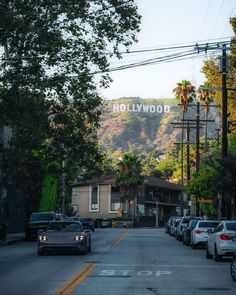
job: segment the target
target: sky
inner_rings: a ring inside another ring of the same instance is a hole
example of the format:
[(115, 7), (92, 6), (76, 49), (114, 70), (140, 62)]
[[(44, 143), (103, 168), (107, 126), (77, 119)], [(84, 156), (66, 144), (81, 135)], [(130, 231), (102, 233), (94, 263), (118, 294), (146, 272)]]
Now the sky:
[[(141, 24), (141, 31), (137, 34), (138, 42), (132, 46), (131, 51), (135, 50), (154, 49), (179, 45), (193, 45), (193, 47), (184, 50), (194, 49), (194, 44), (206, 44), (211, 42), (229, 40), (233, 35), (233, 31), (228, 18), (236, 16), (236, 0), (135, 0), (138, 6), (138, 10), (142, 17)], [(204, 81), (204, 76), (201, 72), (203, 61), (211, 57), (221, 55), (221, 50), (203, 52), (195, 55), (183, 60), (155, 64), (123, 70), (111, 72), (110, 75), (113, 81), (108, 89), (101, 89), (100, 92), (104, 99), (116, 99), (122, 97), (163, 98), (174, 98), (173, 90), (177, 83), (183, 80), (189, 80), (196, 87), (200, 86)], [(115, 67), (132, 62), (142, 61), (160, 56), (164, 56), (175, 53), (180, 52), (179, 48), (177, 51), (169, 51), (165, 50), (153, 52), (147, 52), (125, 55), (123, 61), (117, 60), (111, 60), (111, 67)]]

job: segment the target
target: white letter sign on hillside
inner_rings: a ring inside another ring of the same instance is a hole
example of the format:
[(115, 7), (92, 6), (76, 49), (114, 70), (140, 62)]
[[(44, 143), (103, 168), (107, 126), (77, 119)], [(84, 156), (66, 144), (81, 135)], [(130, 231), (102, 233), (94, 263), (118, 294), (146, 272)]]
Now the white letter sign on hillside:
[(160, 113), (158, 114), (165, 113), (169, 113), (170, 111), (170, 106), (168, 105), (158, 105), (140, 104), (127, 104), (121, 103), (123, 104), (119, 104), (115, 103), (117, 104), (113, 104), (113, 112), (137, 112), (142, 113), (140, 112), (147, 113)]

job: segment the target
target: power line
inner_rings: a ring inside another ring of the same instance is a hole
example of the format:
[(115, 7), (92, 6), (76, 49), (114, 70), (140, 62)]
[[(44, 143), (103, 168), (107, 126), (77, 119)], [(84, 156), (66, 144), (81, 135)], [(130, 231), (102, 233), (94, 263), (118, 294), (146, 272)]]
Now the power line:
[(222, 2), (217, 16), (215, 22), (213, 26), (213, 28), (209, 37), (210, 39), (213, 34), (216, 28), (217, 23), (221, 13), (224, 2), (224, 0), (222, 0)]
[(205, 14), (203, 23), (199, 34), (198, 41), (199, 42), (201, 35), (205, 26), (205, 25), (207, 18), (210, 6), (211, 6), (211, 0), (209, 0), (206, 12)]
[[(236, 8), (236, 1), (233, 6), (232, 11), (230, 15), (229, 19), (233, 16), (235, 8)], [(222, 37), (227, 27), (228, 23), (226, 23), (223, 31), (221, 37)]]

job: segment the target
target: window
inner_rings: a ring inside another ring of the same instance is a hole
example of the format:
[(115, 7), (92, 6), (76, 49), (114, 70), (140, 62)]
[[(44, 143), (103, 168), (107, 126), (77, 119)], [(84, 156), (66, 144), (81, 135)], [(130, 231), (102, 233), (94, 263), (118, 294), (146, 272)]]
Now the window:
[(230, 231), (236, 231), (236, 223), (226, 223), (226, 229)]
[(121, 194), (119, 190), (119, 188), (113, 187), (111, 187), (110, 196), (110, 201), (109, 212), (112, 212), (117, 213), (117, 209), (121, 207)]
[(90, 189), (90, 211), (99, 211), (99, 186), (91, 186)]

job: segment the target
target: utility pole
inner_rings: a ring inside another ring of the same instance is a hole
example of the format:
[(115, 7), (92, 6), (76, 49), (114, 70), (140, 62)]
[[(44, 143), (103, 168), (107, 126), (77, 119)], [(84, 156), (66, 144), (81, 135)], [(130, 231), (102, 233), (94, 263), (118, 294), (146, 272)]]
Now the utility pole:
[(181, 214), (183, 217), (183, 209), (184, 203), (183, 205), (184, 199), (183, 195), (184, 191), (184, 165), (183, 160), (184, 152), (183, 148), (184, 136), (184, 114), (185, 114), (183, 111), (183, 117), (181, 138)]
[(62, 186), (61, 191), (61, 210), (64, 215), (65, 211), (65, 177), (66, 179), (65, 170), (65, 159), (63, 159), (62, 162), (62, 167), (61, 182), (61, 188)]
[[(186, 141), (187, 145), (187, 183), (190, 179), (190, 172), (191, 174), (190, 169), (190, 145), (189, 147), (190, 141), (190, 123), (188, 120), (187, 125)], [(190, 199), (187, 200), (190, 201)]]
[(196, 109), (196, 172), (199, 172), (200, 160), (200, 104), (201, 103), (197, 102)]
[[(228, 70), (227, 61), (226, 46), (227, 45), (223, 44), (222, 49), (222, 55), (220, 59), (220, 71), (222, 79), (222, 159), (227, 159), (228, 155), (228, 146), (227, 133), (228, 129), (227, 114), (227, 103), (228, 105), (227, 98), (227, 74)], [(218, 193), (218, 219), (221, 219), (223, 211), (223, 200), (226, 201), (223, 194)], [(224, 212), (225, 217), (227, 217), (228, 213), (229, 212)], [(225, 208), (227, 208), (227, 204), (225, 204)]]
[(222, 75), (222, 159), (226, 159), (228, 155), (228, 147), (227, 132), (228, 128), (227, 119), (227, 73), (228, 71), (227, 66), (227, 62), (226, 45), (224, 44), (222, 48), (222, 52), (221, 63), (220, 71)]
[[(195, 160), (196, 164), (196, 172), (199, 172), (200, 164), (200, 128), (202, 128), (203, 124), (204, 123), (211, 122), (215, 122), (215, 120), (205, 119), (200, 119), (200, 102), (197, 102), (197, 104), (191, 104), (188, 106), (196, 107), (196, 118), (194, 119), (185, 119), (183, 114), (183, 117), (182, 122), (173, 122), (170, 124), (174, 124), (174, 128), (180, 128), (182, 129), (181, 150), (181, 183), (182, 191), (184, 186), (183, 167), (183, 147), (185, 143), (187, 146), (186, 152), (187, 154), (186, 160), (187, 162), (187, 174), (186, 172), (187, 183), (190, 179), (190, 155), (189, 151), (190, 139), (190, 130), (192, 129), (196, 129), (196, 156)], [(196, 214), (199, 215), (199, 205), (197, 201), (198, 195), (196, 198)], [(184, 144), (183, 139), (184, 129), (188, 130), (187, 131), (186, 137), (186, 141)], [(190, 201), (189, 197), (188, 196), (188, 201)], [(182, 207), (183, 209), (183, 204)]]

